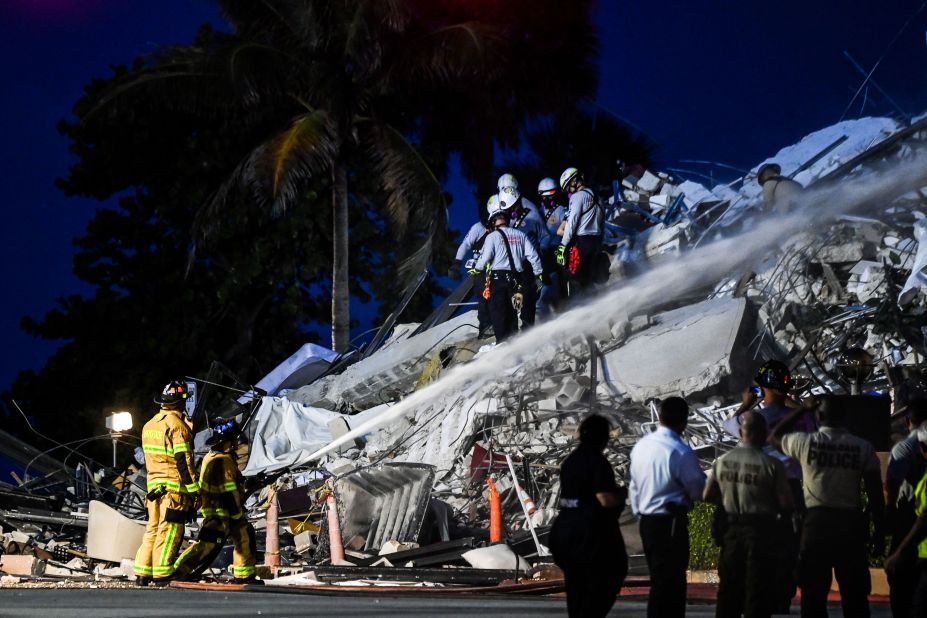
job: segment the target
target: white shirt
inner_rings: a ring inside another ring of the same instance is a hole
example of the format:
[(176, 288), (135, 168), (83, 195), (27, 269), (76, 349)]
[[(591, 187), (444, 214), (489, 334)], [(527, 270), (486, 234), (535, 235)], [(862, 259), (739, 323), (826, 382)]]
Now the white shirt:
[(590, 189), (585, 188), (570, 195), (565, 229), (560, 244), (566, 246), (577, 236), (597, 236), (603, 234), (602, 220), (604, 212)]
[(483, 222), (476, 222), (468, 231), (457, 250), (455, 259), (458, 261), (464, 261), (473, 249), (477, 242), (489, 232)]
[(669, 514), (668, 504), (682, 505), (688, 508), (701, 498), (705, 483), (706, 477), (693, 450), (683, 442), (677, 433), (661, 425), (657, 430), (641, 438), (631, 451), (629, 495), (633, 512), (638, 515)]
[[(493, 272), (511, 271), (513, 267), (515, 271), (522, 272), (523, 264), (526, 259), (530, 265), (535, 275), (541, 275), (542, 267), (538, 252), (524, 233), (516, 229), (501, 226), (487, 235), (483, 248), (475, 266), (476, 270), (483, 271), (488, 264)], [(509, 247), (509, 251), (506, 251), (506, 243)], [(509, 258), (509, 253), (511, 253), (511, 264)]]

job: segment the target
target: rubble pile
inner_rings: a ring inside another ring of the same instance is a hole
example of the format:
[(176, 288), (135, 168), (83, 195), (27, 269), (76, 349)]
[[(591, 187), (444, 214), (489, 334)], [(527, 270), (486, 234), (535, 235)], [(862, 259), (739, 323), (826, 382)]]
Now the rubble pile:
[[(545, 535), (557, 513), (559, 464), (575, 446), (578, 425), (591, 412), (609, 416), (614, 428), (607, 455), (619, 478), (627, 478), (630, 448), (656, 425), (656, 401), (671, 395), (684, 395), (694, 411), (686, 436), (706, 465), (737, 442), (723, 427), (759, 365), (772, 356), (786, 361), (798, 377), (797, 393), (872, 394), (901, 406), (905, 390), (922, 378), (922, 358), (927, 352), (927, 246), (927, 192), (888, 193), (862, 213), (843, 214), (814, 229), (777, 239), (778, 251), (759, 252), (749, 270), (729, 273), (681, 297), (672, 293), (642, 309), (611, 308), (606, 328), (541, 344), (486, 379), (446, 381), (446, 376), (484, 356), (510, 349), (479, 336), (475, 312), (434, 316), (422, 324), (391, 324), (368, 348), (339, 356), (304, 348), (259, 384), (254, 415), (248, 420), (249, 454), (242, 463), (245, 476), (264, 478), (265, 488), (247, 502), (251, 519), (262, 534), (280, 539), (279, 585), (356, 584), (372, 580), (449, 585), (485, 585), (550, 569)], [(685, 270), (688, 250), (739, 233), (744, 243), (765, 213), (755, 174), (712, 188), (660, 172), (625, 177), (607, 209), (607, 241), (612, 260), (610, 287), (658, 263)], [(908, 160), (923, 146), (927, 125), (923, 120), (904, 128), (892, 119), (868, 118), (828, 126), (770, 158), (807, 189), (836, 183), (887, 162)], [(490, 523), (496, 493), (501, 507), (504, 546), (491, 544)], [(126, 564), (97, 552), (105, 576)], [(425, 388), (436, 394), (411, 406), (393, 408)], [(5, 545), (22, 542), (25, 528), (17, 528)], [(33, 545), (55, 541), (36, 530)], [(625, 534), (633, 555), (635, 530), (628, 526)], [(76, 571), (92, 571), (90, 564), (65, 563)], [(207, 428), (196, 436), (199, 449), (210, 435)]]

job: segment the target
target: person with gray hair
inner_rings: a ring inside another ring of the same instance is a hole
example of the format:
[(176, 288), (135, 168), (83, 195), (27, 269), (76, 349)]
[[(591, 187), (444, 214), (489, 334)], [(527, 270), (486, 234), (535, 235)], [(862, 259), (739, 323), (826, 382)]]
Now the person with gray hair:
[(758, 412), (748, 411), (741, 415), (740, 432), (741, 440), (737, 447), (715, 461), (709, 473), (703, 499), (724, 509), (727, 525), (720, 543), (721, 549), (718, 566), (720, 581), (717, 600), (717, 617), (749, 616), (754, 617), (770, 616), (774, 609), (774, 589), (769, 583), (774, 580), (777, 549), (777, 516), (792, 509), (792, 498), (784, 463), (762, 451), (767, 439), (766, 419)]

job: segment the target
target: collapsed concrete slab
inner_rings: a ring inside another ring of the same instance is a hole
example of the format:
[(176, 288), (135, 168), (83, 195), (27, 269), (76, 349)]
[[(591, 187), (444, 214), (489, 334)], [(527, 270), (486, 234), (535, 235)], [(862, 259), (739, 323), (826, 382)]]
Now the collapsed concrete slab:
[(355, 409), (364, 410), (394, 399), (412, 390), (429, 360), (443, 350), (463, 341), (475, 338), (478, 334), (478, 321), (475, 311), (470, 311), (411, 338), (398, 340), (377, 353), (350, 366), (341, 374), (329, 376), (289, 394), (288, 398), (299, 403), (331, 409), (335, 409), (347, 402)]
[(619, 390), (637, 402), (674, 395), (695, 397), (706, 394), (730, 381), (749, 380), (753, 365), (740, 357), (754, 332), (746, 300), (740, 297), (710, 300), (653, 316), (654, 326), (632, 337), (621, 347), (604, 356), (610, 378)]

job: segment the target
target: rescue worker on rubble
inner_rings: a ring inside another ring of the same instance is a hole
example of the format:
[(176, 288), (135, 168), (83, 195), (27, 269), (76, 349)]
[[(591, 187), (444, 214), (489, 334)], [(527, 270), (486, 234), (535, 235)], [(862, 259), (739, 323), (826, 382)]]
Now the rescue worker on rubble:
[[(503, 174), (498, 181), (498, 200), (499, 208), (508, 211), (510, 218), (509, 226), (524, 233), (535, 248), (536, 252), (540, 255), (544, 245), (549, 243), (549, 235), (547, 227), (538, 207), (520, 193), (517, 180), (510, 174)], [(533, 289), (528, 289), (521, 315), (522, 322), (528, 326), (535, 324), (537, 306), (540, 294), (536, 293)], [(531, 267), (526, 263), (522, 270), (527, 270)], [(546, 275), (543, 280), (547, 279)]]
[[(795, 573), (799, 553), (801, 525), (804, 509), (801, 465), (794, 459), (787, 456), (770, 444), (766, 444), (763, 452), (783, 462), (792, 496), (793, 511), (784, 514), (776, 520), (775, 531), (778, 538), (778, 548), (773, 589), (773, 609), (775, 613), (788, 613), (797, 589)], [(754, 379), (760, 393), (751, 388), (744, 390), (740, 407), (724, 425), (728, 433), (737, 437), (741, 435), (740, 427), (745, 413), (760, 405), (755, 411), (764, 418), (768, 429), (775, 428), (791, 411), (801, 408), (801, 403), (788, 396), (793, 383), (791, 373), (786, 365), (780, 361), (771, 358), (760, 367)], [(817, 429), (808, 417), (812, 414), (808, 411), (782, 430), (811, 432)], [(716, 512), (716, 526), (725, 526), (723, 512)]]
[[(886, 497), (886, 520), (891, 540), (890, 553), (896, 553), (913, 526), (917, 516), (917, 488), (927, 472), (927, 463), (920, 447), (919, 430), (927, 428), (927, 400), (921, 396), (909, 401), (899, 415), (904, 415), (909, 433), (907, 437), (894, 445), (891, 451), (886, 471), (885, 493)], [(919, 576), (917, 567), (918, 551), (914, 545), (909, 545), (906, 551), (899, 553), (898, 567), (887, 573), (890, 592), (892, 615), (897, 618), (913, 618), (912, 603)]]
[[(927, 615), (927, 472), (916, 484), (914, 495), (916, 519), (907, 535), (903, 538), (890, 556), (885, 561), (885, 569), (890, 578), (902, 575), (901, 571), (906, 569), (912, 572), (914, 583), (906, 613), (899, 616), (914, 616), (919, 617)], [(921, 458), (927, 461), (927, 427), (922, 425), (916, 432), (918, 450)], [(893, 598), (892, 606), (894, 615), (895, 602)]]
[[(506, 211), (499, 209), (488, 218), (493, 230), (488, 235), (474, 269), (479, 273), (485, 272), (489, 283), (488, 309), (497, 344), (503, 342), (518, 329), (518, 312), (523, 311), (528, 298), (533, 298), (539, 288), (542, 269), (540, 258), (534, 246), (521, 231), (508, 227), (510, 217)], [(530, 264), (531, 271), (524, 270), (525, 263)]]
[(717, 617), (769, 617), (774, 611), (774, 588), (769, 585), (775, 574), (779, 545), (775, 532), (780, 514), (791, 515), (792, 497), (783, 463), (762, 451), (768, 438), (766, 420), (759, 412), (749, 411), (741, 416), (740, 432), (741, 440), (738, 446), (716, 460), (709, 474), (704, 494), (704, 501), (718, 505), (725, 512), (725, 529), (721, 535), (718, 567), (720, 582), (717, 598)]
[(795, 209), (800, 195), (804, 188), (801, 184), (792, 179), (781, 176), (781, 166), (775, 163), (768, 163), (761, 166), (757, 173), (757, 182), (762, 186), (764, 205), (764, 209), (767, 213), (786, 214)]
[(487, 219), (489, 215), (499, 210), (497, 195), (492, 195), (488, 200), (486, 206), (486, 218), (473, 224), (458, 247), (455, 257), (455, 261), (448, 275), (456, 279), (460, 278), (463, 269), (472, 278), (473, 284), (472, 298), (476, 300), (479, 331), (480, 337), (484, 336), (490, 325), (489, 314), (487, 300), (484, 295), (485, 276), (475, 269), (475, 264), (482, 250), (486, 237), (492, 230)]
[(255, 530), (245, 516), (243, 508), (246, 496), (244, 481), (236, 462), (236, 450), (239, 443), (240, 427), (233, 419), (220, 424), (213, 429), (213, 434), (207, 442), (212, 449), (203, 459), (200, 475), (201, 514), (203, 519), (197, 541), (181, 554), (174, 564), (176, 578), (182, 579), (209, 567), (227, 541), (231, 541), (233, 545), (233, 575), (236, 583), (263, 583), (256, 579), (255, 568)]
[(569, 196), (568, 212), (564, 232), (557, 249), (556, 260), (559, 265), (565, 268), (572, 282), (576, 283), (582, 291), (588, 291), (594, 283), (596, 258), (601, 250), (604, 232), (604, 211), (596, 195), (586, 186), (582, 173), (576, 168), (566, 168), (560, 178), (560, 186)]
[(603, 416), (591, 415), (584, 420), (579, 429), (579, 445), (563, 462), (560, 469), (561, 496), (559, 502), (560, 512), (550, 532), (550, 543), (554, 561), (564, 572), (568, 613), (571, 618), (594, 618), (607, 616), (615, 601), (628, 569), (628, 559), (618, 520), (626, 502), (627, 490), (617, 487), (613, 470), (602, 451), (607, 447), (610, 428), (609, 423)]
[(869, 524), (860, 493), (860, 481), (864, 483), (874, 530), (873, 555), (881, 555), (884, 550), (883, 514), (884, 506), (879, 462), (873, 447), (869, 442), (853, 435), (845, 428), (845, 412), (833, 397), (823, 397), (817, 408), (817, 419), (821, 430), (811, 433), (794, 432), (782, 435), (793, 420), (805, 412), (801, 409), (792, 410), (771, 433), (770, 441), (785, 454), (798, 460), (802, 468), (806, 513), (802, 527), (798, 579), (801, 590), (801, 616), (826, 616), (832, 569), (838, 582), (843, 612), (848, 616), (869, 616), (868, 596), (871, 589), (867, 550)]
[(542, 301), (556, 309), (561, 300), (567, 297), (567, 287), (564, 273), (557, 267), (556, 254), (560, 239), (560, 228), (565, 219), (566, 207), (561, 201), (556, 181), (550, 177), (540, 180), (538, 187), (538, 193), (540, 213), (545, 221), (548, 233), (541, 247), (541, 257), (545, 275), (548, 280), (542, 292)]
[(188, 384), (182, 380), (175, 380), (166, 385), (161, 393), (153, 399), (161, 408), (142, 428), (142, 444), (147, 472), (147, 491), (146, 502), (148, 521), (143, 541), (135, 556), (134, 569), (138, 585), (165, 585), (174, 573), (174, 562), (183, 539), (185, 525), (194, 511), (199, 487), (193, 457), (193, 438), (191, 430), (182, 415), (189, 395)]
[(660, 403), (658, 428), (640, 439), (633, 448), (630, 457), (630, 474), (629, 495), (633, 512), (639, 516), (641, 538), (651, 580), (647, 609), (647, 618), (675, 618), (684, 616), (686, 605), (686, 572), (689, 560), (688, 512), (703, 495), (705, 478), (696, 455), (681, 437), (687, 426), (689, 409), (685, 400), (679, 397), (670, 397)]

